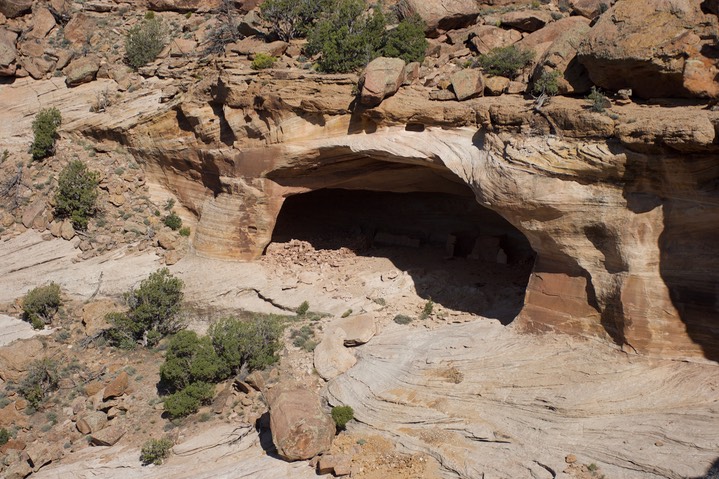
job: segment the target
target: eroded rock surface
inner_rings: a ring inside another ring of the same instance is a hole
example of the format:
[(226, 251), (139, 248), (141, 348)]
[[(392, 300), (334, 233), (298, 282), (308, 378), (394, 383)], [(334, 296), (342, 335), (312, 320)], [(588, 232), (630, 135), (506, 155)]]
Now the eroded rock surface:
[[(591, 342), (576, 342), (564, 336), (551, 343), (515, 332), (490, 321), (478, 321), (464, 325), (454, 325), (430, 332), (399, 326), (376, 337), (359, 351), (360, 359), (355, 367), (329, 384), (329, 403), (351, 405), (359, 422), (383, 432), (407, 450), (432, 455), (453, 477), (544, 478), (568, 478), (566, 458), (570, 453), (582, 464), (596, 463), (607, 476), (620, 479), (701, 477), (716, 458), (717, 384), (715, 366), (629, 357)], [(681, 424), (667, 419), (682, 414)]]

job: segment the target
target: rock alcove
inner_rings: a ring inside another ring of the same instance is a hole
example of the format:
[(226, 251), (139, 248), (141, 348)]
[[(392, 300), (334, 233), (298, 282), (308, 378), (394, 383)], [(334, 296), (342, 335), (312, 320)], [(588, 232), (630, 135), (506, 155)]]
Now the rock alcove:
[[(527, 239), (499, 214), (480, 205), (471, 189), (448, 171), (426, 167), (363, 159), (364, 167), (355, 171), (373, 171), (371, 175), (356, 179), (345, 177), (337, 187), (315, 189), (318, 184), (332, 184), (327, 175), (338, 177), (338, 172), (317, 170), (314, 175), (306, 176), (302, 182), (310, 187), (310, 191), (289, 196), (283, 202), (272, 233), (271, 244), (299, 240), (308, 242), (316, 249), (349, 248), (359, 256), (388, 258), (398, 268), (411, 276), (418, 295), (450, 309), (498, 319), (505, 324), (511, 322), (522, 308), (525, 292), (535, 255)], [(282, 174), (272, 179), (283, 184)], [(298, 178), (293, 176), (293, 186), (297, 186)]]

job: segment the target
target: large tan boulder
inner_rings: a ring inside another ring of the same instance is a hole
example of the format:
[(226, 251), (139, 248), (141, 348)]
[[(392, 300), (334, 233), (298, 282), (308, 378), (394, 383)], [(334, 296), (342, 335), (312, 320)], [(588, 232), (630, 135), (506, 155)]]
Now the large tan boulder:
[(482, 95), (485, 87), (483, 75), (479, 69), (472, 69), (468, 68), (455, 73), (451, 77), (451, 81), (457, 100), (461, 101)]
[(87, 434), (99, 432), (101, 430), (106, 426), (108, 422), (107, 415), (101, 411), (93, 411), (84, 415), (77, 421), (76, 426), (79, 432), (83, 434)]
[(0, 76), (13, 76), (15, 71), (15, 65), (14, 65), (17, 55), (16, 43), (17, 35), (16, 33), (5, 29), (0, 29)]
[(14, 18), (25, 14), (30, 12), (33, 4), (33, 0), (0, 0), (0, 13), (9, 18)]
[(51, 12), (47, 8), (39, 7), (33, 12), (32, 21), (32, 30), (28, 33), (28, 37), (41, 39), (45, 37), (56, 25), (55, 19)]
[(339, 328), (343, 330), (345, 334), (343, 341), (344, 346), (352, 347), (367, 343), (376, 333), (376, 322), (374, 316), (370, 314), (361, 314), (359, 315), (346, 317), (333, 322), (331, 326)]
[(493, 49), (509, 46), (517, 42), (522, 39), (521, 33), (516, 30), (511, 29), (507, 30), (495, 26), (483, 25), (474, 30), (470, 37), (470, 41), (479, 54), (487, 54)]
[(570, 4), (572, 9), (572, 13), (583, 16), (587, 18), (592, 19), (601, 14), (610, 4), (610, 0), (570, 0)]
[(63, 30), (64, 35), (67, 40), (77, 46), (81, 46), (85, 44), (90, 36), (97, 30), (97, 22), (94, 18), (84, 13), (78, 13), (66, 24)]
[(111, 446), (118, 442), (126, 432), (126, 429), (120, 424), (106, 427), (97, 432), (93, 432), (91, 436), (91, 442), (96, 445), (103, 446)]
[(123, 371), (115, 378), (104, 388), (103, 397), (103, 401), (117, 397), (122, 396), (126, 391), (129, 385), (129, 377), (127, 372)]
[(0, 378), (4, 381), (18, 381), (25, 372), (32, 361), (40, 356), (44, 348), (43, 343), (37, 339), (31, 339), (13, 342), (12, 344), (0, 348)]
[(561, 19), (548, 25), (544, 28), (527, 36), (518, 43), (521, 48), (534, 50), (536, 65), (534, 69), (533, 80), (538, 80), (544, 72), (558, 71), (560, 75), (558, 79), (559, 94), (588, 92), (592, 85), (585, 67), (577, 61), (577, 47), (590, 31), (590, 20), (580, 16), (574, 16)]
[(380, 104), (383, 99), (396, 93), (403, 82), (404, 78), (404, 70), (405, 64), (404, 60), (397, 58), (393, 58), (379, 57), (369, 63), (364, 72), (361, 81), (362, 86), (360, 100), (363, 105), (372, 107)]
[(336, 426), (330, 416), (323, 410), (319, 395), (307, 388), (282, 388), (269, 394), (270, 425), (274, 444), (280, 456), (289, 461), (310, 459), (329, 450), (336, 431)]
[(100, 66), (100, 62), (98, 58), (92, 55), (88, 55), (72, 60), (68, 66), (62, 71), (66, 76), (65, 82), (68, 87), (72, 87), (95, 80), (98, 71)]
[(87, 303), (83, 307), (81, 313), (82, 323), (85, 329), (85, 334), (91, 336), (110, 326), (105, 319), (105, 315), (110, 312), (117, 312), (123, 309), (113, 301), (105, 299)]
[(580, 46), (578, 59), (587, 69), (591, 80), (598, 86), (606, 90), (614, 91), (630, 87), (636, 95), (642, 98), (667, 97), (719, 97), (719, 83), (716, 79), (719, 73), (716, 60), (709, 52), (714, 50), (718, 22), (716, 15), (702, 13), (699, 1), (677, 0), (657, 2), (647, 2), (643, 0), (622, 0), (601, 16)]
[(315, 369), (322, 378), (328, 381), (336, 377), (350, 369), (357, 361), (354, 355), (345, 347), (344, 342), (347, 335), (341, 328), (336, 328), (328, 330), (323, 339), (314, 349), (314, 365)]
[(434, 37), (438, 36), (440, 31), (452, 30), (464, 27), (473, 24), (479, 14), (479, 4), (474, 0), (435, 0), (431, 1), (421, 0), (406, 0), (404, 3), (409, 11), (405, 13), (416, 13), (424, 22), (426, 26), (426, 32), (430, 37)]

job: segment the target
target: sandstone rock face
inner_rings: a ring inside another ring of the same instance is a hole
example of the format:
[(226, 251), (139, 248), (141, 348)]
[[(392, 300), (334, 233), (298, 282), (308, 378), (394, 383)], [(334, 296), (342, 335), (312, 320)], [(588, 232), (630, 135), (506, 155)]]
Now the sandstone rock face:
[(307, 389), (286, 389), (279, 391), (274, 391), (269, 403), (272, 438), (280, 456), (289, 461), (309, 459), (330, 449), (335, 432), (335, 424), (328, 414), (324, 412), (321, 406), (319, 396)]
[[(440, 460), (447, 470), (459, 471), (458, 478), (552, 478), (546, 468), (564, 472), (567, 454), (575, 454), (578, 463), (597, 463), (606, 476), (648, 479), (655, 477), (701, 478), (716, 459), (715, 425), (719, 419), (717, 409), (706, 404), (716, 404), (716, 392), (705, 386), (716, 381), (716, 364), (693, 364), (639, 357), (623, 360), (621, 354), (593, 342), (578, 341), (560, 334), (550, 344), (545, 340), (521, 334), (493, 322), (479, 321), (429, 331), (403, 328), (383, 332), (364, 347), (364, 354), (353, 370), (328, 384), (328, 400), (331, 405), (351, 404), (359, 421), (376, 430), (382, 431), (407, 450), (427, 452)], [(671, 423), (661, 419), (671, 411), (681, 411), (688, 422)], [(601, 424), (600, 432), (588, 443), (585, 434)], [(652, 391), (652, 406), (647, 408), (647, 392)], [(570, 474), (558, 473), (556, 478), (570, 478)], [(661, 448), (654, 445), (659, 439), (665, 443)], [(647, 441), (636, 439), (644, 433)]]
[(124, 435), (127, 431), (120, 425), (112, 425), (92, 434), (90, 437), (93, 444), (101, 446), (111, 446), (118, 442)]
[(714, 40), (708, 40), (717, 28), (717, 16), (702, 13), (698, 2), (683, 0), (660, 2), (646, 2), (639, 0), (624, 0), (617, 3), (599, 19), (579, 48), (579, 59), (586, 67), (593, 82), (601, 88), (613, 91), (630, 87), (640, 98), (673, 97), (716, 97), (719, 93), (719, 84), (716, 80), (717, 70), (716, 60), (705, 53), (713, 48)]
[(402, 59), (379, 57), (368, 64), (363, 75), (361, 95), (360, 100), (363, 105), (370, 106), (376, 106), (380, 104), (383, 99), (396, 93), (404, 79), (404, 71), (405, 63)]
[(447, 30), (459, 28), (469, 25), (477, 18), (479, 11), (477, 2), (470, 0), (439, 0), (430, 2), (419, 0), (409, 0), (406, 2), (410, 11), (416, 13), (424, 22), (426, 26), (426, 32), (431, 36), (437, 36), (440, 30)]
[(14, 18), (19, 16), (30, 12), (34, 0), (0, 0), (0, 13), (9, 18)]
[(28, 35), (29, 37), (43, 39), (56, 25), (55, 19), (51, 12), (46, 8), (40, 7), (33, 12), (33, 20), (32, 18), (33, 27)]

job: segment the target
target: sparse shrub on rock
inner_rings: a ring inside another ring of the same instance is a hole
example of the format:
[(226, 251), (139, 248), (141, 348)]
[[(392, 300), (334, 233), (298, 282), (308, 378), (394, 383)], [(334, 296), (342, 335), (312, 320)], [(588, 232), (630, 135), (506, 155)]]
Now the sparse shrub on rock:
[(348, 422), (354, 418), (354, 412), (351, 406), (334, 406), (331, 412), (332, 418), (336, 425), (339, 430), (344, 430)]
[(255, 56), (251, 64), (251, 68), (255, 70), (259, 70), (269, 68), (273, 66), (276, 60), (273, 56), (263, 53), (259, 53), (255, 55)]
[(600, 89), (596, 88), (596, 86), (592, 86), (591, 91), (587, 98), (590, 108), (592, 111), (600, 113), (605, 111), (609, 104), (609, 100), (607, 98)]
[(329, 6), (333, 3), (331, 0), (304, 0), (300, 1), (292, 0), (266, 0), (260, 7), (262, 16), (271, 24), (273, 30), (281, 40), (288, 41), (294, 38), (306, 36), (314, 21), (321, 16), (322, 12), (327, 11)]
[(225, 362), (233, 372), (238, 372), (245, 363), (250, 370), (256, 370), (263, 369), (277, 361), (276, 353), (280, 347), (280, 339), (283, 328), (281, 319), (272, 315), (268, 317), (258, 317), (248, 320), (242, 320), (235, 318), (224, 318), (211, 325), (208, 334), (217, 353)]
[(46, 324), (50, 324), (53, 316), (58, 310), (61, 304), (60, 287), (55, 283), (50, 283), (49, 285), (37, 287), (27, 293), (22, 302), (23, 312), (23, 319), (31, 323), (34, 329), (42, 329)]
[(167, 41), (167, 29), (163, 21), (153, 15), (147, 15), (143, 21), (130, 29), (125, 40), (126, 58), (127, 62), (132, 68), (137, 69), (152, 61), (157, 57), (164, 47)]
[(178, 331), (181, 326), (178, 316), (180, 312), (184, 284), (182, 280), (173, 276), (166, 267), (153, 273), (147, 278), (141, 282), (139, 287), (133, 289), (124, 295), (125, 300), (129, 307), (127, 313), (111, 313), (106, 316), (106, 320), (113, 326), (108, 333), (110, 340), (117, 346), (127, 347), (140, 342), (149, 346), (154, 345), (161, 337)]
[(57, 129), (61, 124), (62, 120), (60, 111), (54, 107), (40, 110), (33, 121), (32, 126), (34, 138), (31, 148), (32, 159), (38, 161), (54, 154), (56, 137), (57, 137)]
[(555, 70), (553, 71), (544, 71), (539, 78), (539, 79), (534, 82), (533, 89), (534, 93), (538, 95), (545, 94), (551, 96), (557, 95), (559, 92), (558, 78), (562, 75), (559, 71)]
[(143, 444), (141, 451), (140, 459), (143, 465), (153, 464), (157, 465), (161, 465), (164, 461), (170, 455), (173, 444), (171, 440), (167, 438), (160, 439), (150, 439)]
[(406, 63), (417, 62), (423, 62), (428, 43), (424, 35), (425, 26), (421, 19), (417, 16), (412, 16), (402, 20), (397, 27), (389, 31), (386, 35), (382, 55), (388, 57), (395, 57), (403, 59)]
[(164, 218), (163, 223), (168, 227), (174, 231), (179, 230), (182, 226), (182, 221), (180, 217), (173, 211), (168, 215)]
[(11, 437), (11, 435), (9, 431), (5, 428), (0, 428), (0, 446), (1, 446), (7, 443)]
[(95, 214), (98, 194), (98, 174), (88, 170), (87, 166), (80, 160), (73, 160), (62, 171), (58, 180), (58, 187), (55, 197), (55, 215), (60, 218), (69, 218), (76, 229), (86, 230), (89, 218)]
[(18, 387), (18, 391), (28, 402), (36, 410), (47, 396), (51, 392), (57, 389), (59, 380), (59, 375), (57, 362), (49, 358), (44, 358), (35, 361), (31, 364), (25, 376)]
[(384, 39), (385, 31), (385, 18), (380, 8), (375, 8), (372, 14), (364, 14), (365, 4), (363, 0), (338, 0), (324, 18), (317, 22), (308, 35), (308, 43), (306, 49), (310, 56), (322, 52), (317, 64), (323, 72), (349, 72), (364, 66), (380, 54)]
[(505, 47), (501, 47), (495, 48), (485, 55), (480, 56), (477, 61), (477, 65), (481, 67), (488, 74), (507, 77), (511, 79), (517, 76), (521, 69), (530, 64), (535, 54), (530, 50), (523, 50), (513, 45)]

